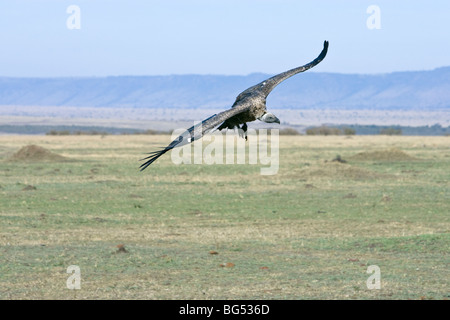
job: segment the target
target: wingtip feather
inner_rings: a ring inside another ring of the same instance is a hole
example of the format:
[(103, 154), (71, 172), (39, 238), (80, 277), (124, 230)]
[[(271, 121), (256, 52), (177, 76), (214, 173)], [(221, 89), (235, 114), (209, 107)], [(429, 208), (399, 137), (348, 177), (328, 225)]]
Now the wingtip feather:
[(329, 45), (329, 41), (325, 40), (324, 42), (323, 49), (320, 55), (319, 54), (319, 59), (323, 59), (326, 55), (328, 50)]
[(143, 171), (161, 156), (171, 149), (166, 148), (165, 149), (157, 151), (152, 152), (148, 153), (151, 155), (142, 159), (140, 161), (147, 160), (146, 162), (140, 165), (140, 171)]

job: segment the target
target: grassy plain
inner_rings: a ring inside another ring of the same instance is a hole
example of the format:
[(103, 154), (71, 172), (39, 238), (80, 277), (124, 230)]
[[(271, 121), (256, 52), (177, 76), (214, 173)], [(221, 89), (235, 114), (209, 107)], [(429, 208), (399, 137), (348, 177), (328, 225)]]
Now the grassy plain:
[[(170, 136), (0, 136), (0, 299), (449, 299), (450, 189), (450, 137), (362, 136), (280, 136), (280, 168), (276, 175), (260, 176), (261, 165), (174, 165), (168, 153), (143, 172), (138, 172), (139, 160), (144, 154), (167, 144)], [(14, 158), (13, 154), (25, 145), (38, 145), (67, 158), (42, 161)], [(78, 265), (81, 272), (81, 290), (69, 290), (66, 285), (69, 265)], [(368, 289), (366, 282), (370, 275), (367, 268), (377, 264), (381, 273), (381, 289)], [(330, 161), (338, 155), (347, 162)]]

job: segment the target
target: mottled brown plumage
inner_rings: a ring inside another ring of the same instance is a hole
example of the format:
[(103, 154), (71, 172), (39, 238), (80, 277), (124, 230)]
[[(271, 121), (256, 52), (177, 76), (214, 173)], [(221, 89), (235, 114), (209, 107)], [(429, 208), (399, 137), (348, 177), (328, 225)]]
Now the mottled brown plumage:
[(278, 118), (266, 110), (266, 98), (277, 85), (288, 78), (294, 75), (305, 71), (320, 63), (326, 56), (328, 48), (328, 41), (325, 41), (323, 49), (319, 56), (311, 62), (307, 64), (287, 71), (274, 76), (251, 87), (239, 94), (231, 108), (213, 116), (190, 128), (177, 138), (171, 142), (168, 146), (161, 150), (153, 152), (143, 160), (148, 160), (139, 167), (143, 170), (151, 164), (162, 155), (173, 148), (185, 145), (199, 139), (207, 133), (215, 129), (221, 130), (225, 129), (242, 128), (246, 134), (247, 128), (247, 122), (258, 120), (270, 123), (276, 122), (280, 123)]

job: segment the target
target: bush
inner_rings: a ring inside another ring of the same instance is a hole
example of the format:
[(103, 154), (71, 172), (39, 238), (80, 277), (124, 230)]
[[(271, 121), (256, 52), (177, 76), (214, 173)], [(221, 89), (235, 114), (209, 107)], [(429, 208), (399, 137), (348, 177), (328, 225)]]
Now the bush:
[(343, 127), (344, 134), (347, 135), (354, 135), (356, 134), (356, 130), (351, 128), (345, 127), (344, 129)]
[(333, 128), (325, 126), (322, 126), (318, 127), (313, 127), (306, 130), (306, 134), (309, 135), (341, 135), (342, 133), (342, 131), (341, 130), (337, 128)]
[(400, 129), (391, 128), (387, 128), (385, 129), (381, 129), (379, 134), (382, 135), (402, 135), (402, 130)]
[(279, 131), (279, 135), (300, 135), (300, 133), (296, 130), (292, 128), (283, 128), (285, 129), (280, 129)]
[(47, 135), (70, 135), (70, 131), (68, 130), (50, 130), (50, 131), (45, 134)]

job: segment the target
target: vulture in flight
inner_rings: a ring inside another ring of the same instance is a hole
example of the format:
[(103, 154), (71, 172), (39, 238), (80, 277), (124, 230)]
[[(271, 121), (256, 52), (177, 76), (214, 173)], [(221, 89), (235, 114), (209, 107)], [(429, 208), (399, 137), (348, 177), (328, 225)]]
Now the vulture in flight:
[(247, 122), (258, 120), (268, 123), (280, 123), (280, 120), (273, 114), (266, 111), (266, 98), (275, 87), (283, 81), (294, 75), (305, 71), (320, 63), (326, 56), (328, 48), (328, 41), (325, 41), (323, 49), (317, 58), (307, 64), (287, 71), (274, 76), (251, 87), (239, 94), (231, 108), (227, 110), (214, 115), (204, 120), (200, 123), (188, 129), (182, 134), (175, 139), (166, 147), (161, 150), (150, 152), (148, 157), (141, 159), (147, 161), (140, 166), (141, 171), (145, 169), (165, 153), (173, 149), (194, 142), (213, 130), (233, 129), (236, 128), (243, 130), (245, 138), (247, 139)]

